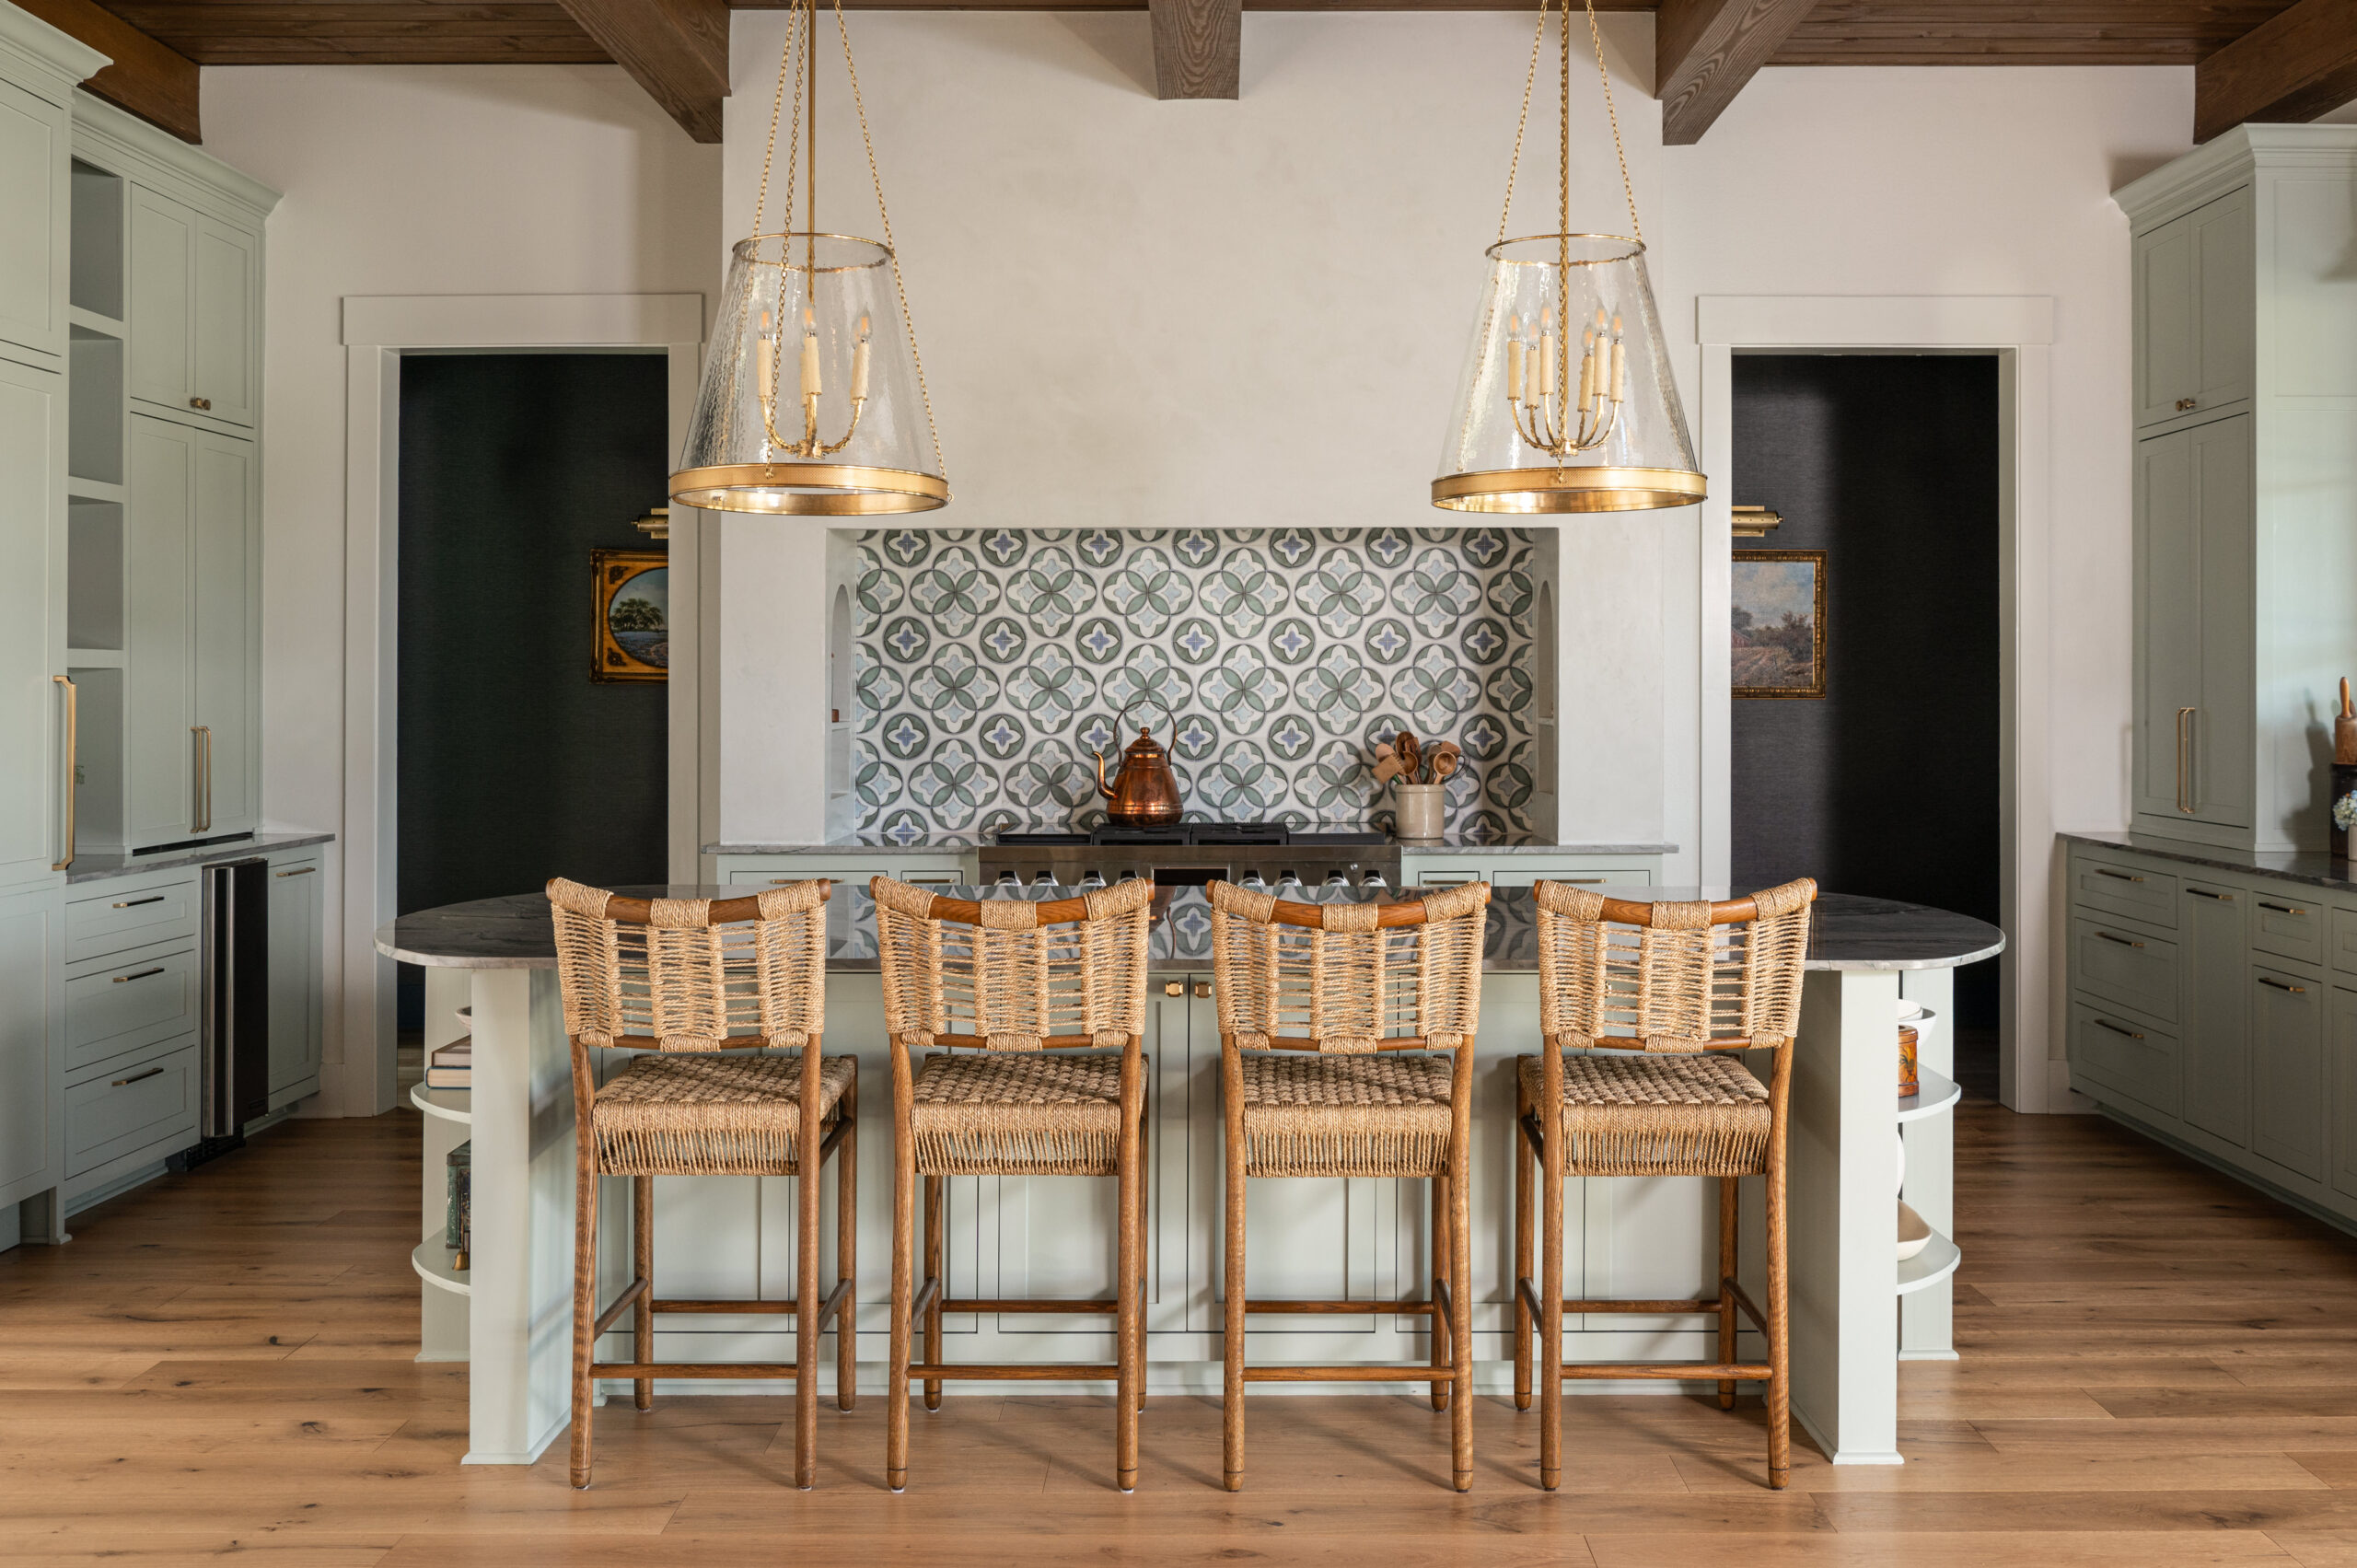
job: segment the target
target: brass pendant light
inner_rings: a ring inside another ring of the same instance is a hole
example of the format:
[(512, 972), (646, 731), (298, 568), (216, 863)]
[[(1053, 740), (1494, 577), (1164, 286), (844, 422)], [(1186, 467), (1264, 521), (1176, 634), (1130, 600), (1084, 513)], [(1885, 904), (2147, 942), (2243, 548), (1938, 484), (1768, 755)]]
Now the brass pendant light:
[[(927, 511), (946, 504), (949, 493), (840, 0), (834, 5), (837, 30), (876, 195), (883, 241), (818, 230), (816, 209), (817, 2), (798, 0), (792, 6), (751, 235), (735, 245), (713, 351), (704, 367), (685, 449), (671, 480), (671, 500), (696, 507), (772, 515), (862, 516)], [(783, 217), (775, 231), (763, 230), (780, 124), (788, 126)], [(796, 161), (801, 164), (805, 213), (795, 212)], [(792, 114), (785, 114), (788, 78), (793, 86)]]
[[(1705, 492), (1669, 366), (1645, 266), (1645, 252), (1593, 6), (1587, 0), (1587, 22), (1627, 202), (1629, 235), (1572, 233), (1569, 199), (1572, 34), (1569, 0), (1542, 0), (1497, 239), (1486, 253), (1492, 264), (1432, 497), (1434, 505), (1458, 511), (1512, 514), (1601, 512), (1682, 506), (1702, 500)], [(1538, 64), (1543, 52), (1551, 8), (1559, 27), (1558, 231), (1508, 239), (1506, 231)]]

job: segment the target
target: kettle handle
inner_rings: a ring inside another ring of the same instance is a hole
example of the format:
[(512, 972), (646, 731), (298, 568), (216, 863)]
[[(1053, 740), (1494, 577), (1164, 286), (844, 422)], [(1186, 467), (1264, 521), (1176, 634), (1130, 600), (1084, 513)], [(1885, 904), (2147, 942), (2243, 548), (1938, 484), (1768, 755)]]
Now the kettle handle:
[(1142, 704), (1150, 704), (1162, 710), (1168, 721), (1175, 739), (1176, 712), (1160, 699), (1148, 692), (1142, 692), (1120, 710), (1117, 717), (1117, 727), (1120, 732), (1115, 741), (1119, 745), (1127, 733), (1130, 714)]

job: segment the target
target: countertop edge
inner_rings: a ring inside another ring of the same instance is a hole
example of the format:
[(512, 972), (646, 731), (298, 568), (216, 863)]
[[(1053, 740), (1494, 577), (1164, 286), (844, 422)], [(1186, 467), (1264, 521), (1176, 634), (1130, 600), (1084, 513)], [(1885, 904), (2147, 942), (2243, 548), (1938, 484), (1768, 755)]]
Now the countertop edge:
[[(2258, 851), (2161, 838), (2120, 830), (2059, 830), (2056, 836), (2061, 841), (2100, 849), (2148, 855), (2177, 863), (2230, 873), (2290, 882), (2357, 896), (2357, 863), (2335, 862), (2323, 851)], [(2294, 862), (2287, 865), (2268, 865), (2269, 859)], [(2337, 875), (2328, 868), (2338, 864), (2347, 875)]]
[[(1436, 843), (1399, 843), (1401, 855), (1665, 855), (1678, 853), (1678, 846), (1672, 843), (1575, 842), (1537, 842), (1514, 844), (1473, 843), (1444, 841)], [(703, 845), (700, 853), (714, 855), (838, 856), (871, 854), (908, 858), (932, 856), (953, 858), (990, 846), (978, 843), (900, 846), (853, 843), (723, 843)]]
[(334, 842), (338, 836), (332, 831), (260, 832), (250, 839), (165, 852), (145, 856), (110, 857), (115, 864), (69, 866), (64, 878), (68, 886), (194, 866), (205, 864)]

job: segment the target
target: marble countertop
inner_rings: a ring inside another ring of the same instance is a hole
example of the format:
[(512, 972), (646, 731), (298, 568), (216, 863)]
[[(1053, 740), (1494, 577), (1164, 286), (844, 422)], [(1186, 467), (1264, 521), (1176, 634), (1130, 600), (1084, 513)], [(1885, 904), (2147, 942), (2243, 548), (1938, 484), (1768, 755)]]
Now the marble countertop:
[(259, 833), (250, 838), (165, 852), (133, 855), (78, 854), (64, 877), (69, 885), (163, 870), (168, 870), (332, 842), (336, 835), (331, 832), (285, 831)]
[[(1587, 854), (1655, 855), (1678, 853), (1678, 844), (1655, 842), (1579, 842), (1521, 839), (1492, 841), (1475, 835), (1448, 835), (1437, 841), (1399, 844), (1403, 854), (1468, 854), (1522, 855)], [(984, 846), (976, 839), (956, 835), (939, 836), (902, 844), (872, 834), (849, 841), (822, 843), (714, 843), (703, 845), (701, 853), (720, 855), (841, 855), (872, 850), (902, 856), (935, 855), (952, 857)], [(1329, 830), (1358, 830), (1358, 825), (1334, 824)]]
[[(1828, 892), (1817, 900), (1807, 968), (1817, 970), (1911, 970), (1956, 967), (1995, 956), (2006, 940), (1996, 927), (1968, 917), (1920, 905)], [(401, 917), (375, 933), (376, 948), (390, 958), (431, 967), (475, 969), (554, 969), (552, 930), (545, 897), (536, 892), (452, 905)], [(1177, 972), (1211, 967), (1209, 906), (1202, 889), (1183, 887), (1158, 902), (1149, 947), (1155, 970)], [(1527, 889), (1499, 889), (1490, 907), (1483, 969), (1489, 973), (1534, 970), (1536, 933), (1533, 897)], [(841, 972), (873, 972), (877, 967), (872, 901), (864, 886), (837, 885), (829, 904), (830, 970)], [(1003, 886), (940, 889), (948, 896), (1051, 899), (1074, 896), (1080, 889)], [(647, 887), (618, 889), (632, 896), (743, 897), (740, 888)], [(1632, 901), (1700, 898), (1704, 889), (1629, 887), (1598, 889)], [(1336, 886), (1308, 889), (1306, 898), (1314, 902), (1360, 902), (1360, 889)], [(1728, 897), (1724, 889), (1707, 890), (1710, 897)]]
[(2278, 878), (2357, 896), (2357, 866), (2319, 851), (2259, 852), (2123, 832), (2064, 832), (2057, 835), (2066, 842), (2133, 852), (2199, 866)]

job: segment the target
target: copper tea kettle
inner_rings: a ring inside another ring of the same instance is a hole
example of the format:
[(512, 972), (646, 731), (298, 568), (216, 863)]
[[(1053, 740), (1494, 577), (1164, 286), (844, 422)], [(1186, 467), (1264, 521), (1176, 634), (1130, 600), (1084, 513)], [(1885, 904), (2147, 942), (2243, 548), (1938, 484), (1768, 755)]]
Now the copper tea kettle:
[[(1181, 820), (1181, 804), (1178, 782), (1167, 752), (1142, 725), (1135, 740), (1124, 750), (1119, 769), (1109, 785), (1105, 779), (1105, 761), (1101, 750), (1095, 751), (1097, 788), (1108, 803), (1107, 819), (1113, 826), (1136, 828), (1174, 826)], [(1129, 715), (1137, 701), (1121, 709), (1117, 732), (1127, 728)], [(1139, 699), (1163, 708), (1167, 716), (1176, 717), (1158, 699)]]

